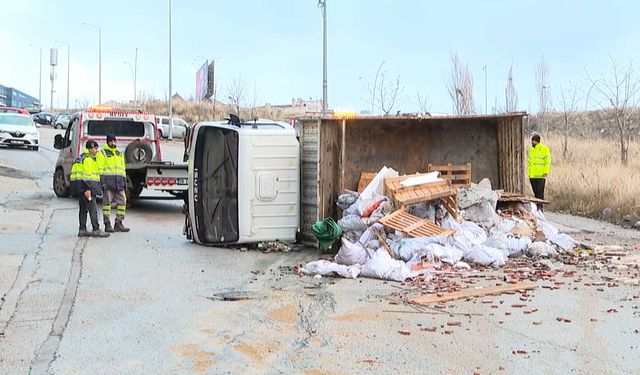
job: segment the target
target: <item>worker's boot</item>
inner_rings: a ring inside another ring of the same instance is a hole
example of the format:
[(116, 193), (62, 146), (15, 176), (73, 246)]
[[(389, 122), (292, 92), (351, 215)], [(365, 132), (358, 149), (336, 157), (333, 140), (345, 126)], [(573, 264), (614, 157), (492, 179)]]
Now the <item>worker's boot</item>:
[(105, 238), (110, 236), (110, 234), (102, 231), (102, 230), (97, 229), (92, 231), (92, 237), (94, 237)]
[(115, 231), (113, 227), (111, 225), (110, 221), (106, 220), (105, 220), (104, 224), (105, 228), (104, 231), (108, 233), (114, 233)]
[(116, 219), (114, 228), (115, 232), (129, 232), (130, 230), (130, 228), (124, 226), (122, 222), (119, 220), (117, 220)]
[(92, 235), (93, 234), (85, 229), (80, 229), (78, 233), (78, 237), (91, 237)]

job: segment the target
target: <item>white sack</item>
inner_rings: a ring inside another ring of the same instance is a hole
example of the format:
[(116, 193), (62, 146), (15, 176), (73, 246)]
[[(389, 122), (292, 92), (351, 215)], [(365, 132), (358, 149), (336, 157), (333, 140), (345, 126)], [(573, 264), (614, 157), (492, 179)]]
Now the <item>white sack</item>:
[(358, 215), (348, 215), (338, 220), (338, 225), (342, 228), (343, 232), (348, 232), (352, 231), (359, 232), (363, 232), (367, 229), (367, 225), (363, 218)]
[(349, 241), (343, 237), (341, 241), (342, 241), (342, 245), (340, 249), (333, 259), (338, 264), (350, 266), (356, 264), (363, 265), (370, 257), (365, 247), (361, 244), (357, 242), (353, 243)]
[(363, 266), (360, 275), (368, 277), (401, 282), (409, 278), (415, 277), (419, 275), (420, 271), (412, 271), (408, 264), (402, 261), (392, 259), (385, 249), (380, 248), (376, 252), (372, 258)]
[(472, 248), (464, 254), (464, 259), (469, 262), (480, 264), (488, 266), (501, 267), (505, 265), (507, 261), (507, 256), (506, 252), (499, 249), (494, 248), (484, 245), (477, 245)]
[(342, 265), (325, 260), (316, 260), (308, 263), (300, 269), (301, 272), (308, 275), (318, 275), (327, 276), (336, 274), (345, 278), (350, 278), (355, 279), (361, 272), (361, 266), (358, 264), (350, 266)]
[(413, 261), (426, 257), (428, 261), (432, 263), (438, 259), (449, 264), (455, 264), (462, 258), (463, 250), (447, 245), (449, 241), (447, 237), (437, 236), (439, 237), (431, 237), (409, 238), (402, 240), (399, 249), (399, 257), (406, 262)]
[(545, 242), (537, 241), (539, 242), (534, 242), (529, 245), (526, 250), (526, 254), (530, 257), (553, 257), (558, 255), (558, 254), (554, 247)]
[(428, 173), (418, 176), (410, 177), (400, 182), (400, 186), (407, 187), (425, 184), (444, 180), (438, 177), (441, 172), (436, 171)]

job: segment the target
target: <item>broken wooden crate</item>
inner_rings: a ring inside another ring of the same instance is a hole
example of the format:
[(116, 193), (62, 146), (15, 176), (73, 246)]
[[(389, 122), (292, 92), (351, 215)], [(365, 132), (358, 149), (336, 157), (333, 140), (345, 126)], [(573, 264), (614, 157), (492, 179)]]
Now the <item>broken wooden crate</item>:
[(445, 229), (433, 223), (426, 219), (422, 219), (408, 213), (404, 209), (400, 209), (380, 219), (379, 222), (384, 225), (395, 230), (405, 233), (412, 237), (448, 236), (454, 233), (454, 231), (449, 229)]
[(428, 172), (440, 171), (440, 177), (444, 179), (449, 180), (454, 188), (469, 188), (471, 185), (471, 162), (463, 165), (454, 165), (450, 163), (446, 164), (436, 164), (428, 163)]
[(361, 174), (357, 189), (357, 193), (362, 193), (364, 190), (369, 184), (377, 174), (378, 173), (372, 172), (361, 172)]
[(403, 186), (401, 183), (409, 178), (425, 176), (427, 174), (416, 174), (385, 178), (385, 193), (393, 202), (396, 207), (401, 208), (408, 205), (442, 199), (443, 207), (457, 220), (459, 219), (458, 202), (458, 194), (457, 189), (452, 187), (450, 181), (446, 180), (442, 180), (411, 186)]

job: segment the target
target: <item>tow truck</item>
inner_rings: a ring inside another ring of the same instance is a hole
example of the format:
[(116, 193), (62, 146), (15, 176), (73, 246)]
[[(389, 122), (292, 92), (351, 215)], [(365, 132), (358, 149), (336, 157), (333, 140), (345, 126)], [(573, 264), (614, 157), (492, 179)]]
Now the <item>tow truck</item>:
[(136, 199), (144, 189), (167, 192), (177, 197), (183, 198), (188, 188), (187, 164), (178, 164), (163, 160), (156, 115), (137, 109), (129, 109), (105, 107), (90, 107), (88, 110), (76, 113), (72, 117), (64, 135), (57, 134), (54, 139), (54, 148), (60, 150), (54, 171), (53, 186), (55, 194), (59, 197), (66, 197), (70, 196), (69, 183), (71, 167), (74, 161), (84, 148), (86, 141), (95, 139), (102, 147), (106, 142), (106, 135), (115, 133), (117, 140), (117, 149), (125, 155), (127, 182), (127, 199)]

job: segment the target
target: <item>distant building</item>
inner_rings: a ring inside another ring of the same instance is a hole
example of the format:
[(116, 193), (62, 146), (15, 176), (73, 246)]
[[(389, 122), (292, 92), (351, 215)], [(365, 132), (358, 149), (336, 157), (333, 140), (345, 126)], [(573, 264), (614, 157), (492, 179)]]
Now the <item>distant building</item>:
[(272, 105), (267, 103), (265, 106), (269, 111), (278, 111), (284, 116), (298, 116), (308, 114), (317, 114), (322, 112), (322, 100), (311, 100), (313, 99), (306, 100), (299, 98), (293, 98), (291, 104), (277, 105)]
[(38, 99), (27, 94), (14, 88), (9, 87), (0, 85), (0, 106), (14, 107), (21, 108), (41, 108), (41, 104)]

